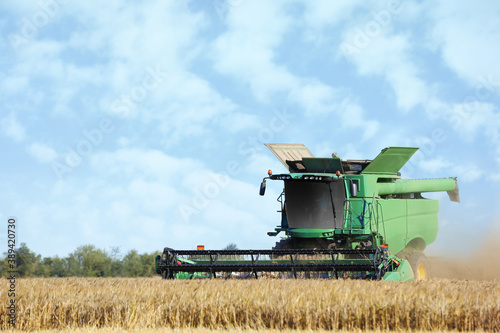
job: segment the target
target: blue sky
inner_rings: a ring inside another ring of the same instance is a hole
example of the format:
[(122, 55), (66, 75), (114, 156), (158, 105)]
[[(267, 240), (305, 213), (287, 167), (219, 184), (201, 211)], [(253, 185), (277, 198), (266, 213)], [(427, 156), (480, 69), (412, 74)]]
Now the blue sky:
[[(283, 185), (269, 182), (265, 198), (258, 195), (258, 187), (267, 170), (286, 171), (263, 143), (304, 143), (314, 155), (328, 157), (335, 151), (344, 159), (372, 159), (386, 146), (417, 146), (421, 149), (402, 171), (405, 178), (431, 178), (455, 176), (459, 179), (462, 203), (450, 203), (445, 194), (427, 195), (441, 200), (439, 239), (427, 249), (432, 253), (458, 251), (479, 245), (486, 234), (499, 227), (500, 143), (500, 3), (496, 1), (311, 1), (204, 0), (114, 1), (43, 0), (36, 1), (3, 1), (0, 7), (0, 148), (0, 219), (6, 226), (9, 215), (18, 218), (18, 240), (44, 256), (65, 256), (79, 245), (93, 244), (100, 248), (153, 252), (166, 246), (189, 249), (203, 243), (207, 248), (220, 248), (234, 241), (240, 248), (270, 248), (278, 239), (266, 236), (279, 222), (277, 198)], [(0, 228), (1, 244), (7, 239), (5, 228)]]

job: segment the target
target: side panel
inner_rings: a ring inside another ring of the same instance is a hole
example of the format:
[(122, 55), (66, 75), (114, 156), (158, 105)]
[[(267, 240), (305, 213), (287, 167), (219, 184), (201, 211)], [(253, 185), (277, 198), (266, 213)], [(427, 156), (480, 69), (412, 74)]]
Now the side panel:
[(420, 199), (416, 199), (412, 200), (407, 200), (408, 220), (408, 226), (407, 243), (417, 238), (421, 238), (425, 243), (427, 245), (435, 241), (438, 230), (438, 220), (439, 202), (438, 200)]
[[(384, 200), (379, 200), (380, 205), (378, 217), (378, 232), (385, 237), (386, 241), (389, 246), (390, 253), (397, 253), (403, 249), (406, 245), (407, 227), (407, 207), (406, 200), (398, 199), (388, 199)], [(377, 230), (375, 225), (372, 229), (375, 231)]]

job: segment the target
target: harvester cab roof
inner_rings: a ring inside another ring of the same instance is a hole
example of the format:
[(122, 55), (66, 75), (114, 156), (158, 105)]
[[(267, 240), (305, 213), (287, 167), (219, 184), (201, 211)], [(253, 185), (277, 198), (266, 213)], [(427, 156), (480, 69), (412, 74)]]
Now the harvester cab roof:
[(343, 160), (334, 152), (331, 158), (315, 158), (305, 145), (301, 144), (265, 144), (291, 173), (330, 173), (334, 174), (338, 171), (342, 174), (366, 174), (397, 175), (400, 170), (415, 153), (420, 148), (414, 147), (388, 147), (382, 150), (380, 154), (373, 160)]

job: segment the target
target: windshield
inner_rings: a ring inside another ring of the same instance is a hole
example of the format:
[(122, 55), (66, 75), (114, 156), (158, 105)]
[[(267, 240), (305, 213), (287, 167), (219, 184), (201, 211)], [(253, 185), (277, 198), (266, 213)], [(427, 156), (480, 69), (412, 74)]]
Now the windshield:
[[(342, 181), (328, 183), (322, 182), (292, 181), (285, 181), (286, 212), (288, 224), (290, 228), (316, 228), (323, 229), (342, 228), (343, 218), (343, 206), (345, 198), (345, 192), (344, 185)], [(332, 190), (330, 194), (330, 185)]]

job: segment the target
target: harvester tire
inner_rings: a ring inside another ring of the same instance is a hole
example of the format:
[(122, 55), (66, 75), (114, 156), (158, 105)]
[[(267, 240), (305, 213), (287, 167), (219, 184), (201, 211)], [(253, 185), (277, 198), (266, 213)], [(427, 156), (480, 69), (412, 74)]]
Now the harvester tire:
[(335, 244), (328, 240), (320, 238), (311, 238), (309, 239), (305, 238), (297, 239), (289, 238), (278, 241), (272, 249), (326, 249), (330, 248), (330, 245)]
[(293, 240), (289, 238), (287, 239), (281, 239), (280, 241), (276, 242), (275, 246), (272, 248), (273, 250), (280, 249), (293, 249)]
[[(275, 250), (278, 249), (278, 250), (285, 249), (293, 249), (293, 240), (289, 238), (287, 239), (281, 239), (280, 241), (276, 242), (275, 246), (271, 249)], [(283, 259), (281, 256), (272, 254), (272, 259)]]
[(415, 280), (423, 280), (427, 279), (431, 277), (431, 267), (429, 262), (424, 254), (420, 252), (413, 252), (406, 257), (409, 262), (413, 272)]

